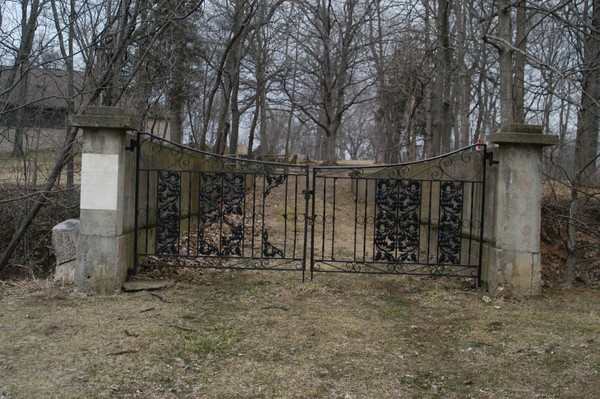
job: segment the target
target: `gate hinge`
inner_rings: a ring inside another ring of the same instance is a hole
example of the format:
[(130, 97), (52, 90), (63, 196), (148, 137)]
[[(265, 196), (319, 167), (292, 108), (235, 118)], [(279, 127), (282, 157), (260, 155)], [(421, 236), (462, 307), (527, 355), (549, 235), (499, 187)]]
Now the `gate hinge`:
[(499, 161), (494, 160), (493, 157), (493, 152), (485, 152), (485, 159), (488, 160), (490, 166), (493, 165), (499, 164)]
[(310, 197), (313, 193), (313, 190), (302, 190), (302, 192), (304, 195), (306, 200), (310, 199)]
[(125, 150), (131, 151), (132, 152), (136, 150), (138, 146), (138, 144), (137, 140), (131, 138), (129, 146), (125, 147)]

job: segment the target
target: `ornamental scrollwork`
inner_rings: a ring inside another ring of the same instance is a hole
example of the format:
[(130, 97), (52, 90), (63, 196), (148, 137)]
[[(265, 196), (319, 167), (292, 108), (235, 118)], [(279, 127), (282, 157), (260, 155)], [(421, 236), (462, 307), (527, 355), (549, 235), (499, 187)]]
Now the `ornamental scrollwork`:
[(271, 191), (285, 182), (287, 178), (287, 175), (274, 175), (268, 174), (264, 176), (267, 184), (266, 184), (264, 196), (267, 197), (271, 192)]
[(268, 258), (279, 257), (283, 258), (284, 256), (283, 252), (272, 244), (269, 240), (269, 234), (267, 230), (265, 230), (262, 234), (262, 240), (263, 256)]
[(420, 224), (419, 211), (421, 199), (421, 182), (414, 180), (401, 180), (379, 179), (376, 185), (376, 205), (377, 209), (375, 220), (375, 249), (374, 260), (378, 261), (399, 262), (414, 262), (418, 261), (419, 241), (419, 228)]
[(180, 173), (172, 171), (159, 171), (158, 176), (157, 205), (157, 219), (156, 250), (157, 254), (178, 254), (177, 244), (179, 237), (179, 219), (180, 215), (179, 202), (181, 190), (180, 189)]
[(205, 255), (228, 256), (232, 255), (241, 256), (244, 237), (243, 226), (243, 205), (245, 194), (245, 181), (244, 174), (222, 172), (220, 173), (202, 173), (201, 176), (199, 221), (198, 244), (198, 250), (200, 254)]
[(438, 264), (460, 264), (461, 247), (462, 214), (464, 197), (463, 192), (463, 182), (444, 181), (440, 185), (440, 215), (438, 239), (438, 249), (439, 251)]

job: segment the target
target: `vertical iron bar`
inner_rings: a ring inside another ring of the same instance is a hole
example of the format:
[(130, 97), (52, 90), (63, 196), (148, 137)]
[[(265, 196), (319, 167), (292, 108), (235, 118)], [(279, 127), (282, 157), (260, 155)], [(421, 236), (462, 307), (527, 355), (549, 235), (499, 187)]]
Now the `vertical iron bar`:
[(255, 256), (255, 243), (256, 221), (256, 202), (257, 180), (257, 174), (256, 172), (252, 174), (253, 178), (252, 189), (253, 194), (252, 195), (252, 220), (251, 237), (252, 235), (251, 242), (251, 257), (254, 258)]
[(332, 215), (332, 219), (331, 240), (331, 258), (332, 260), (336, 257), (334, 257), (335, 241), (335, 233), (336, 203), (336, 189), (337, 177), (333, 177), (333, 194)]
[(419, 195), (420, 202), (419, 200), (418, 219), (418, 233), (417, 231), (418, 237), (417, 258), (417, 263), (421, 263), (422, 261), (421, 247), (422, 243), (421, 236), (422, 231), (423, 209), (423, 188), (425, 181), (421, 179), (419, 187), (420, 192)]
[[(367, 251), (366, 253), (367, 243), (367, 226), (368, 210), (368, 206), (369, 182), (372, 181), (366, 178), (364, 179), (365, 185), (365, 197), (363, 215), (364, 220), (363, 229), (363, 243), (362, 248), (363, 246), (362, 262), (366, 262), (366, 257)], [(374, 184), (374, 187), (376, 187), (376, 180), (373, 180)], [(374, 200), (376, 193), (376, 188), (374, 191)]]
[(197, 213), (196, 240), (195, 244), (196, 246), (196, 256), (202, 256), (199, 240), (200, 242), (200, 235), (202, 227), (202, 222), (204, 209), (204, 205), (202, 202), (202, 177), (203, 173), (198, 171), (197, 175), (198, 181), (197, 194), (196, 192), (197, 198)]
[[(159, 180), (159, 174), (158, 170), (154, 170), (151, 172), (154, 172), (156, 176), (155, 186), (157, 190), (156, 201), (156, 212), (155, 219), (157, 227), (157, 231), (158, 229), (158, 225), (160, 221), (159, 214), (158, 198)], [(155, 236), (155, 240), (154, 253), (156, 254), (159, 247), (158, 236), (158, 230)]]
[(294, 219), (294, 223), (293, 231), (294, 229), (293, 245), (292, 258), (296, 259), (297, 246), (298, 224), (298, 192), (299, 194), (298, 187), (298, 181), (299, 175), (294, 175)]
[(437, 216), (438, 224), (436, 252), (435, 261), (436, 264), (439, 263), (440, 257), (440, 242), (441, 226), (442, 204), (441, 198), (442, 196), (442, 183), (441, 185), (442, 180), (441, 180), (437, 182), (439, 187), (437, 198), (438, 204), (438, 212)]
[(371, 257), (371, 261), (375, 261), (376, 246), (376, 242), (375, 240), (377, 232), (376, 231), (377, 209), (378, 211), (377, 196), (377, 180), (373, 180), (374, 184), (374, 188), (373, 197), (374, 195), (373, 204), (373, 210), (372, 215), (373, 219), (372, 234), (373, 239), (372, 240), (371, 250), (372, 252)]
[(433, 221), (432, 216), (433, 185), (434, 181), (429, 180), (429, 192), (428, 215), (427, 238), (426, 262), (428, 266), (431, 262), (431, 255), (432, 225)]
[(353, 232), (354, 236), (353, 243), (353, 261), (356, 262), (357, 260), (357, 244), (358, 246), (357, 238), (358, 238), (357, 234), (358, 212), (358, 204), (359, 198), (358, 194), (359, 186), (359, 179), (358, 174), (354, 174), (355, 195), (354, 196), (354, 227)]
[[(145, 231), (145, 248), (144, 252), (147, 254), (149, 252), (150, 240), (148, 229), (150, 218), (150, 171), (145, 169), (146, 193), (146, 202), (145, 200), (146, 205), (145, 214), (146, 222), (144, 227)], [(140, 148), (139, 150), (141, 150), (141, 146)], [(141, 163), (141, 158), (140, 161)]]
[[(134, 217), (134, 232), (133, 243), (134, 247), (133, 254), (133, 270), (131, 274), (137, 274), (138, 268), (138, 229), (139, 225), (138, 221), (139, 213), (138, 206), (139, 208), (139, 200), (140, 170), (139, 172), (140, 164), (140, 157), (141, 143), (140, 132), (136, 132), (136, 138), (137, 142), (136, 149), (136, 161), (135, 184)], [(147, 229), (146, 232), (147, 235)]]
[[(304, 229), (303, 255), (302, 258), (302, 280), (304, 283), (305, 279), (306, 265), (308, 241), (309, 211), (309, 196), (305, 196), (304, 202), (305, 206)], [(305, 177), (305, 191), (308, 195), (309, 189), (309, 173), (310, 169), (307, 163), (304, 171)], [(312, 278), (312, 262), (311, 264), (311, 280)], [(314, 198), (314, 194), (312, 197)]]
[(246, 252), (246, 208), (247, 204), (246, 199), (247, 199), (246, 190), (246, 179), (247, 175), (243, 172), (242, 187), (242, 193), (243, 197), (242, 202), (242, 225), (241, 244), (240, 242), (241, 250), (241, 257), (244, 257)]
[(463, 264), (462, 247), (463, 242), (462, 241), (462, 228), (464, 220), (464, 216), (465, 206), (464, 202), (465, 192), (465, 182), (460, 182), (461, 184), (460, 185), (461, 195), (463, 199), (463, 203), (460, 211), (459, 242), (460, 248), (459, 246), (458, 257), (459, 265)]
[(191, 239), (192, 219), (192, 187), (193, 173), (192, 171), (188, 171), (188, 212), (187, 219), (188, 217), (187, 230), (187, 243), (186, 256), (190, 256), (190, 243)]
[(322, 179), (323, 183), (323, 196), (322, 213), (323, 213), (322, 217), (322, 221), (321, 244), (321, 260), (323, 261), (325, 258), (325, 249), (326, 227), (326, 210), (327, 188), (327, 182), (328, 178), (325, 177)]
[[(394, 227), (394, 241), (395, 239), (394, 247), (395, 245), (394, 252), (394, 263), (398, 260), (400, 255), (399, 252), (400, 245), (399, 241), (399, 237), (400, 223), (401, 216), (400, 212), (403, 210), (399, 209), (398, 203), (396, 203), (395, 216), (396, 220), (394, 222), (395, 226)], [(397, 178), (395, 179), (396, 187), (396, 198), (398, 199), (400, 198), (401, 180)]]
[(178, 229), (177, 242), (176, 240), (177, 246), (177, 255), (181, 255), (180, 252), (181, 244), (182, 216), (183, 206), (182, 208), (183, 202), (183, 198), (182, 194), (183, 182), (182, 180), (183, 176), (183, 171), (178, 171), (179, 177), (179, 188), (178, 186), (179, 191), (178, 200), (179, 204), (177, 217), (178, 221)]
[(482, 162), (483, 164), (481, 182), (482, 180), (481, 211), (481, 223), (480, 227), (479, 248), (479, 262), (477, 270), (477, 286), (479, 287), (481, 284), (481, 274), (483, 258), (483, 253), (484, 231), (485, 226), (484, 222), (485, 210), (486, 185), (487, 175), (486, 162), (488, 157), (487, 152), (487, 145), (483, 144)]
[[(223, 241), (222, 239), (223, 235), (224, 211), (223, 213), (224, 208), (224, 204), (222, 198), (219, 204), (220, 213), (219, 218), (219, 228), (218, 249), (219, 247), (218, 256), (223, 258), (223, 250), (222, 245)], [(222, 197), (224, 193), (225, 181), (225, 171), (222, 171), (220, 176), (221, 182), (220, 193)]]
[(284, 193), (285, 191), (284, 202), (284, 231), (283, 254), (283, 258), (286, 258), (288, 253), (287, 250), (287, 241), (288, 219), (287, 221), (288, 213), (288, 205), (289, 183), (288, 179), (289, 175), (289, 170), (284, 169), (285, 183), (285, 188)]
[(266, 207), (266, 198), (267, 180), (266, 175), (267, 177), (266, 171), (263, 175), (262, 199), (262, 207), (261, 211), (262, 215), (261, 232), (261, 239), (260, 258), (264, 260), (265, 241), (264, 241), (266, 214), (265, 215)]
[[(310, 268), (311, 280), (313, 279), (314, 271), (314, 267), (315, 235), (315, 231), (314, 224), (315, 226), (316, 206), (316, 190), (317, 168), (313, 168), (312, 189), (312, 208), (310, 220), (311, 235), (310, 252), (311, 252), (310, 257)], [(309, 182), (307, 178), (307, 187), (309, 186)], [(307, 170), (307, 177), (309, 176), (309, 172)], [(308, 207), (308, 197), (307, 199), (307, 209)]]
[(475, 196), (476, 192), (475, 188), (477, 183), (474, 182), (474, 181), (470, 183), (471, 185), (471, 196), (469, 216), (469, 223), (468, 246), (468, 266), (472, 268), (472, 253), (473, 231), (473, 220), (475, 211), (474, 207), (475, 203)]

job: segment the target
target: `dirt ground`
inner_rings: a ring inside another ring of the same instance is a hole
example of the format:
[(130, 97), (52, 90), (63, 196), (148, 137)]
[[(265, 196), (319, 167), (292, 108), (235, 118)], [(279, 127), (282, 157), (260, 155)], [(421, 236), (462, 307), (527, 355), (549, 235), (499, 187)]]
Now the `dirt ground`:
[(0, 398), (429, 398), (596, 398), (600, 392), (600, 291), (598, 287), (546, 288), (542, 296), (523, 300), (495, 300), (457, 280), (379, 276), (317, 275), (314, 281), (302, 283), (299, 274), (287, 272), (263, 272), (183, 271), (167, 276), (175, 281), (170, 287), (154, 292), (146, 291), (107, 296), (77, 294), (65, 287), (41, 281), (0, 282)]

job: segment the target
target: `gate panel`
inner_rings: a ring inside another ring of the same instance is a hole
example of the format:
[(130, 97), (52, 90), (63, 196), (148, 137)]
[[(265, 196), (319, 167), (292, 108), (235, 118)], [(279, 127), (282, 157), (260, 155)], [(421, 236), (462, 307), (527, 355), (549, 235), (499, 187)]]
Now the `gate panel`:
[(308, 167), (296, 165), (254, 161), (218, 156), (184, 147), (145, 133), (138, 133), (137, 148), (135, 239), (135, 272), (141, 268), (158, 267), (234, 268), (247, 269), (305, 270), (308, 202), (306, 195), (308, 188)]
[(222, 157), (180, 146), (145, 133), (138, 133), (137, 158), (134, 273), (142, 267), (177, 267), (300, 270), (304, 274), (306, 262), (310, 262), (311, 276), (316, 272), (338, 272), (453, 276), (480, 279), (482, 255), (486, 154), (485, 145), (482, 151), (473, 146), (428, 161), (406, 164), (363, 167), (314, 167), (309, 191), (308, 166), (252, 161)]
[(482, 256), (485, 174), (485, 145), (481, 151), (474, 145), (438, 158), (416, 163), (362, 167), (317, 167), (313, 169), (312, 189), (313, 195), (311, 220), (312, 226), (310, 263), (312, 272), (334, 272), (433, 275), (476, 278), (479, 283)]

